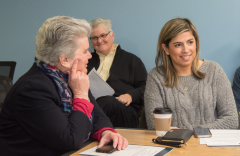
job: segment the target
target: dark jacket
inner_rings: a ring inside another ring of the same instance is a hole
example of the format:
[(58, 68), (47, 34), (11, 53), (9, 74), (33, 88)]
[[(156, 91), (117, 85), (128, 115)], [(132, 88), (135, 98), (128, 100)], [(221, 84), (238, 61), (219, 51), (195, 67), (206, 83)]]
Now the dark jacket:
[(88, 117), (82, 111), (73, 111), (68, 117), (62, 112), (60, 107), (61, 101), (57, 87), (49, 77), (34, 63), (31, 69), (18, 80), (11, 89), (6, 97), (0, 116), (0, 154), (5, 156), (12, 155), (21, 156), (34, 155), (39, 156), (48, 155), (58, 156), (68, 151), (74, 150), (78, 150), (86, 137), (92, 132), (94, 132), (100, 128), (105, 127), (113, 127), (109, 120), (98, 106), (90, 92), (89, 96), (90, 100), (94, 105), (94, 120), (92, 125)]
[(239, 112), (240, 110), (240, 67), (236, 70), (233, 81), (233, 85), (232, 87), (235, 99), (236, 104)]
[[(119, 96), (123, 94), (129, 93), (132, 97), (132, 101), (131, 105), (137, 109), (139, 109), (141, 105), (142, 107), (143, 105), (143, 97), (146, 83), (147, 73), (146, 69), (143, 63), (140, 58), (133, 54), (125, 51), (126, 50), (121, 49), (120, 44), (117, 48), (115, 56), (112, 65), (110, 69), (110, 75), (106, 82), (115, 90), (115, 92), (114, 96)], [(88, 71), (89, 73), (94, 66), (97, 70), (100, 64), (100, 61), (99, 56), (96, 52), (96, 51), (92, 53), (92, 57), (89, 61), (88, 66)]]

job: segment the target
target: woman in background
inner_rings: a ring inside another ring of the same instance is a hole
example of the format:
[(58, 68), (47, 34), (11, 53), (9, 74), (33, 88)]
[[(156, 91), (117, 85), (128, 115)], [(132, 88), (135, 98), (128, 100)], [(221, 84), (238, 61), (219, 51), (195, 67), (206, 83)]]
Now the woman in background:
[(90, 136), (100, 141), (99, 148), (113, 139), (113, 146), (118, 148), (118, 150), (125, 149), (128, 144), (127, 140), (114, 130), (111, 123), (107, 117), (98, 106), (89, 89), (89, 79), (87, 75), (87, 68), (88, 60), (92, 57), (88, 50), (89, 46), (88, 36), (91, 32), (91, 28), (88, 22), (84, 20), (80, 20), (65, 16), (56, 16), (45, 21), (39, 30), (36, 39), (36, 56), (35, 61), (29, 71), (20, 78), (14, 85), (8, 94), (3, 105), (2, 111), (0, 115), (0, 153), (5, 156), (16, 155), (22, 155), (26, 156), (30, 155), (49, 156), (49, 155), (58, 156), (68, 151), (80, 149), (82, 145)]
[(109, 118), (112, 123), (114, 127), (123, 127), (134, 128), (138, 127), (139, 121), (139, 116), (138, 112), (142, 109), (144, 101), (143, 100), (144, 92), (146, 83), (147, 73), (146, 69), (143, 63), (140, 58), (133, 54), (122, 49), (119, 44), (114, 44), (115, 35), (112, 29), (111, 21), (102, 18), (98, 18), (91, 21), (90, 24), (92, 28), (92, 34), (91, 32), (90, 37), (94, 50), (96, 50), (92, 53), (92, 57), (89, 61), (88, 68), (89, 73), (95, 67), (100, 76), (113, 88), (115, 92), (113, 96), (103, 96), (96, 99), (97, 102), (100, 107)]
[(167, 22), (163, 27), (159, 35), (156, 59), (155, 58), (156, 67), (151, 70), (148, 75), (144, 99), (147, 123), (149, 129), (155, 129), (153, 111), (157, 107), (169, 107), (173, 112), (171, 126), (181, 128), (192, 129), (195, 127), (205, 127), (213, 129), (233, 129), (238, 127), (238, 117), (235, 103), (230, 83), (222, 68), (215, 62), (203, 59), (204, 60), (199, 60), (200, 52), (199, 38), (196, 28), (190, 20), (186, 18), (176, 18)]

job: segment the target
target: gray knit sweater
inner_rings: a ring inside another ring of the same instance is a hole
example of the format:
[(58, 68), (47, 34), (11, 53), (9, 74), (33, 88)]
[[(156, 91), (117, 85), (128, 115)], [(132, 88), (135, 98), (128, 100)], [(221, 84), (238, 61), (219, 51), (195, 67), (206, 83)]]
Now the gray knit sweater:
[[(168, 87), (161, 85), (166, 81), (165, 77), (157, 72), (156, 68), (154, 68), (149, 72), (147, 80), (146, 88), (144, 96), (145, 110), (148, 129), (155, 129), (154, 119), (153, 112), (154, 108), (159, 107), (168, 107), (172, 109), (173, 113), (171, 126), (174, 127), (192, 129), (198, 126), (205, 127), (213, 129), (234, 129), (238, 127), (238, 116), (236, 106), (231, 87), (231, 85), (226, 75), (220, 65), (212, 61), (205, 60), (199, 70), (200, 71), (207, 74), (205, 78), (201, 80), (197, 79), (192, 75), (186, 76), (180, 76), (180, 82), (178, 87)], [(187, 87), (188, 89), (187, 91), (182, 88)]]

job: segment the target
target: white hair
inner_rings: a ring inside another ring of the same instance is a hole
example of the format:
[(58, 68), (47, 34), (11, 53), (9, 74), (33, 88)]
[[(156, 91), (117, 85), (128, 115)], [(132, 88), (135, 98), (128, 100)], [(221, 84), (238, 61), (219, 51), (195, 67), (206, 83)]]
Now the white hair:
[(90, 22), (90, 24), (92, 28), (93, 29), (97, 27), (102, 26), (104, 27), (106, 31), (111, 31), (112, 33), (112, 27), (111, 20), (109, 20), (102, 18), (98, 18), (93, 20)]
[(91, 31), (91, 27), (87, 21), (82, 19), (76, 19), (71, 17), (65, 16), (58, 16), (47, 19), (46, 21), (45, 21), (38, 31), (36, 38), (36, 43), (35, 45), (36, 49), (36, 53), (35, 55), (37, 59), (51, 65), (54, 65), (59, 62), (59, 57), (63, 55), (72, 59), (75, 57), (75, 52), (77, 49), (79, 45), (78, 44), (77, 39), (81, 37), (86, 37), (90, 35)]

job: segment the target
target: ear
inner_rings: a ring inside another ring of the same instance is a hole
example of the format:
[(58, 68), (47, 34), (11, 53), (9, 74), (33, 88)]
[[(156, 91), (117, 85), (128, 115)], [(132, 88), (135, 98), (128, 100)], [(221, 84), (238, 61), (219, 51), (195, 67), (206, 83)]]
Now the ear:
[(114, 39), (115, 35), (114, 32), (112, 30), (112, 36)]
[(169, 55), (169, 51), (167, 47), (163, 42), (162, 45), (161, 45), (164, 50), (164, 52), (167, 54), (165, 55)]
[(70, 64), (69, 59), (65, 56), (61, 55), (59, 58), (60, 63), (63, 67), (70, 68)]

